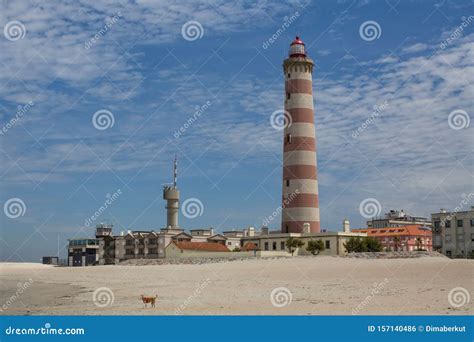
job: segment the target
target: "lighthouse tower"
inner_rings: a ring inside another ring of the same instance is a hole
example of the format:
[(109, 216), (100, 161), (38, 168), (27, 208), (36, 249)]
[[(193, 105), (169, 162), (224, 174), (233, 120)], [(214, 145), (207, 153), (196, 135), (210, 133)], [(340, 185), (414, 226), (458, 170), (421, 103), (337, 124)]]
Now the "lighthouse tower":
[(312, 88), (312, 75), (314, 63), (306, 54), (305, 45), (298, 35), (291, 44), (288, 58), (284, 60), (283, 67), (285, 79), (285, 124), (283, 149), (284, 147), (283, 173), (282, 224), (281, 229), (282, 233), (313, 233), (320, 232), (320, 224), (317, 171), (316, 152), (316, 143)]

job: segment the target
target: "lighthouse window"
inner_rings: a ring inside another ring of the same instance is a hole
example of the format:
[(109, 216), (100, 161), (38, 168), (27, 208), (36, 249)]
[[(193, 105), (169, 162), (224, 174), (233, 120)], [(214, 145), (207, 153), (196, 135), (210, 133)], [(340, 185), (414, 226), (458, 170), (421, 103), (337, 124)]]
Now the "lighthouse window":
[(287, 100), (289, 100), (291, 96), (291, 94), (289, 93), (287, 93)]
[(286, 185), (288, 188), (290, 184), (290, 180), (288, 179), (286, 179)]

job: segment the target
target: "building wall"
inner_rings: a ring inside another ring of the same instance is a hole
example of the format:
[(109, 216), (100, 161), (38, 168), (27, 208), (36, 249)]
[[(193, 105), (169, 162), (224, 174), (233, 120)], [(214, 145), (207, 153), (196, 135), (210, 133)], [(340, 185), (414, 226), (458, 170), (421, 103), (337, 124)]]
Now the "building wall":
[(317, 240), (321, 239), (325, 245), (325, 250), (319, 253), (322, 255), (343, 255), (347, 253), (345, 249), (344, 244), (353, 236), (365, 237), (367, 234), (359, 233), (343, 233), (339, 232), (329, 233), (324, 233), (296, 234), (297, 233), (289, 234), (276, 234), (262, 235), (251, 238), (245, 238), (242, 242), (243, 245), (248, 242), (252, 242), (256, 244), (261, 251), (279, 251), (288, 252), (286, 242), (289, 237), (297, 238), (306, 244), (300, 248), (296, 249), (294, 255), (308, 255), (312, 254), (305, 249), (309, 240)]
[(449, 213), (436, 213), (432, 214), (433, 235), (433, 239), (434, 249), (449, 257), (468, 257), (474, 253), (474, 210)]

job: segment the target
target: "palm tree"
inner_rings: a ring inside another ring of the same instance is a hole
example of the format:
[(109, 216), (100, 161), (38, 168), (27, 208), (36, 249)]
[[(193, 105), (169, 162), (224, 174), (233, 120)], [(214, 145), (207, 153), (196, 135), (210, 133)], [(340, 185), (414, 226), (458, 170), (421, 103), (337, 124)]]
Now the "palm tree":
[(398, 251), (398, 249), (400, 242), (400, 238), (399, 236), (395, 236), (393, 240), (394, 244), (394, 250), (397, 251)]

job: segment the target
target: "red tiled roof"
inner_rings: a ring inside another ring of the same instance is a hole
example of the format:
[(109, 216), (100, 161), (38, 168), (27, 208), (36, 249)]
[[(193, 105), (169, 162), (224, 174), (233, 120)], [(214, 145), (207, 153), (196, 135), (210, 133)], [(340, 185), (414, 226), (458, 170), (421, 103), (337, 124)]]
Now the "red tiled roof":
[(258, 249), (257, 245), (251, 242), (247, 242), (243, 247), (241, 250), (243, 251), (247, 251), (258, 250)]
[(352, 232), (366, 233), (370, 236), (395, 236), (399, 235), (420, 236), (431, 236), (432, 234), (431, 230), (422, 228), (422, 225), (405, 225), (407, 226), (396, 227), (374, 228), (357, 229), (353, 229)]
[(230, 250), (225, 246), (219, 243), (199, 242), (187, 242), (181, 241), (183, 242), (174, 242), (177, 246), (179, 248), (183, 250), (209, 251), (216, 252), (230, 252)]

